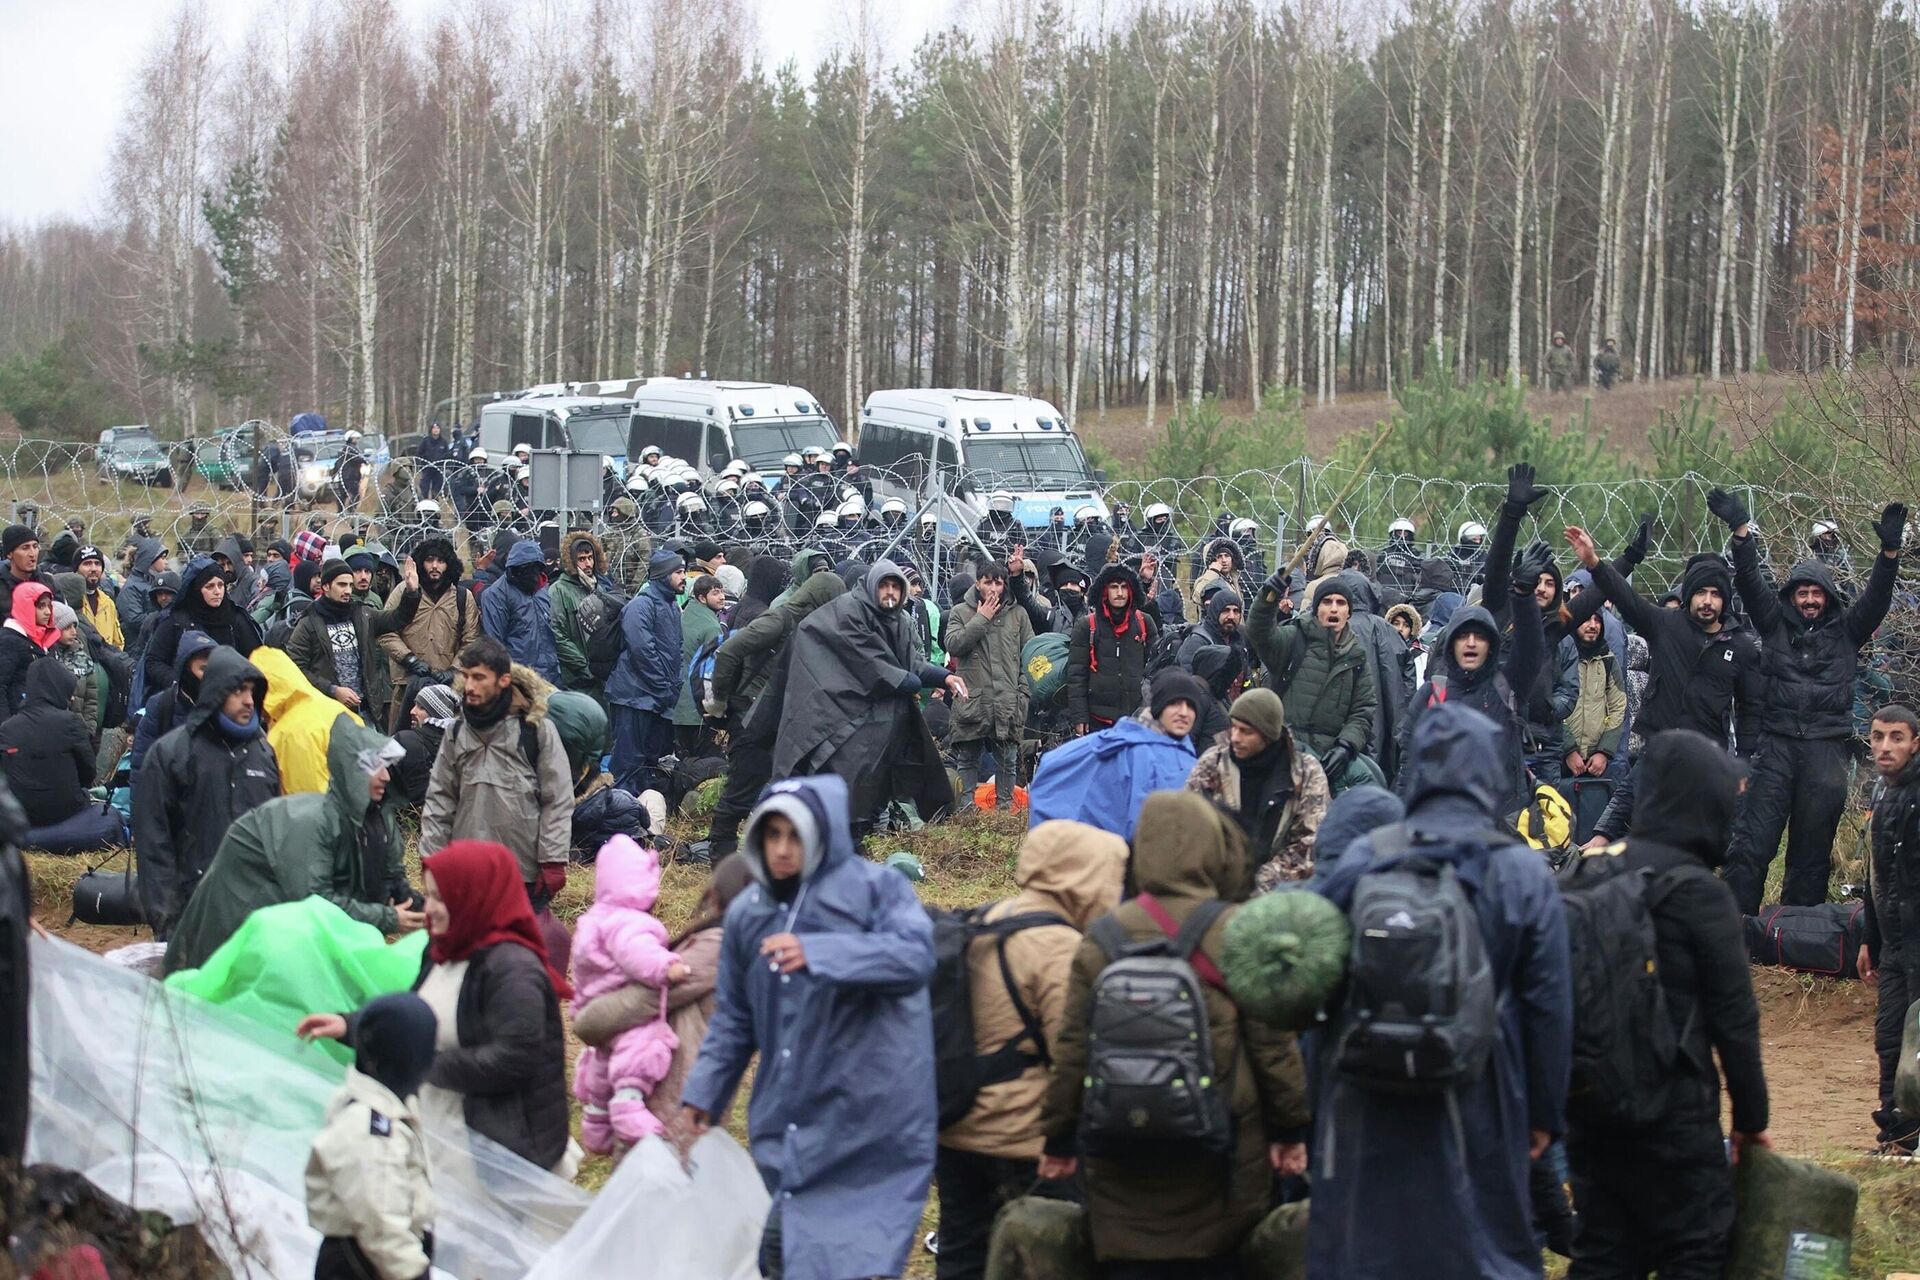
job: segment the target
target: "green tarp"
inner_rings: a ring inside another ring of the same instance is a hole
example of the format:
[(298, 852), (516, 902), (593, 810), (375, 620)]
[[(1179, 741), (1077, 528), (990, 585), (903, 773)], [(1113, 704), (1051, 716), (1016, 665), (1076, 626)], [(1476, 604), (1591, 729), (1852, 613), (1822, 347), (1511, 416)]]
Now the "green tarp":
[[(352, 920), (335, 905), (317, 896), (302, 901), (272, 906), (253, 912), (202, 968), (175, 973), (165, 981), (167, 986), (290, 1034), (302, 1016), (314, 1012), (351, 1012), (378, 995), (411, 989), (420, 972), (427, 935), (419, 930), (390, 945), (376, 927)], [(337, 1041), (319, 1041), (319, 1046), (341, 1063), (352, 1063), (352, 1053)]]

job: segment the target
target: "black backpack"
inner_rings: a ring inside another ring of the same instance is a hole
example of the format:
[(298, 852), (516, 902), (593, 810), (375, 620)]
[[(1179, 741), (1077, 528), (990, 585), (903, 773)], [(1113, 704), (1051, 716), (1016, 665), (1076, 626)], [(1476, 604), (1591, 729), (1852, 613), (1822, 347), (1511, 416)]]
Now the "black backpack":
[(1146, 675), (1150, 677), (1176, 665), (1180, 648), (1197, 624), (1185, 621), (1162, 628), (1147, 655), (1145, 669)]
[[(1342, 1074), (1364, 1088), (1403, 1095), (1438, 1095), (1479, 1078), (1497, 1036), (1498, 993), (1474, 909), (1452, 865), (1418, 853), (1413, 833), (1402, 822), (1372, 832), (1373, 864), (1357, 881), (1349, 911), (1352, 933), (1345, 1002), (1335, 1034), (1334, 1059)], [(1512, 844), (1510, 835), (1488, 830), (1486, 840)]]
[[(1087, 933), (1110, 959), (1091, 986), (1088, 1014), (1088, 1050), (1080, 1130), (1082, 1148), (1088, 1155), (1142, 1160), (1230, 1154), (1234, 1138), (1227, 1080), (1218, 1078), (1199, 964), (1217, 977), (1217, 969), (1197, 951), (1208, 930), (1228, 905), (1214, 899), (1200, 905), (1178, 930), (1163, 938), (1135, 943), (1112, 915), (1101, 918)], [(1134, 900), (1145, 906), (1150, 894)]]
[(577, 612), (581, 628), (586, 638), (582, 649), (594, 680), (603, 681), (609, 678), (626, 648), (626, 638), (621, 622), (623, 611), (631, 599), (616, 590), (598, 589), (580, 601)]
[(1639, 1129), (1659, 1121), (1665, 1113), (1668, 1089), (1679, 1047), (1659, 973), (1653, 907), (1674, 886), (1675, 873), (1657, 877), (1651, 869), (1628, 869), (1618, 844), (1574, 858), (1558, 874), (1567, 928), (1575, 1017), (1567, 1114), (1584, 1125)]
[[(943, 1129), (963, 1119), (972, 1109), (980, 1089), (1016, 1078), (1034, 1065), (1053, 1065), (1041, 1021), (1022, 999), (1006, 956), (1007, 941), (1013, 934), (1034, 927), (1069, 925), (1061, 916), (1044, 912), (1019, 913), (987, 921), (990, 904), (962, 911), (927, 909), (932, 922), (935, 965), (930, 985), (939, 1125)], [(1025, 1031), (984, 1055), (977, 1046), (972, 1011), (969, 954), (973, 942), (991, 939), (996, 949), (1001, 977)]]

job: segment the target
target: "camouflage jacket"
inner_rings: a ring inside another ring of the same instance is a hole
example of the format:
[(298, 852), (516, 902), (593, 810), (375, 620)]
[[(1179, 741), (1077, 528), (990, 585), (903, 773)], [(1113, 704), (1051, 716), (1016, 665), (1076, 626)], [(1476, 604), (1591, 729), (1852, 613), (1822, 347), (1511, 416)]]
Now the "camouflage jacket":
[[(1287, 744), (1291, 766), (1291, 788), (1271, 844), (1255, 871), (1257, 891), (1268, 892), (1284, 882), (1306, 880), (1313, 870), (1313, 848), (1317, 831), (1330, 803), (1330, 791), (1326, 776), (1318, 761), (1296, 744), (1292, 730), (1287, 730)], [(1224, 736), (1200, 756), (1188, 779), (1187, 789), (1204, 795), (1238, 815), (1241, 803), (1241, 773)]]

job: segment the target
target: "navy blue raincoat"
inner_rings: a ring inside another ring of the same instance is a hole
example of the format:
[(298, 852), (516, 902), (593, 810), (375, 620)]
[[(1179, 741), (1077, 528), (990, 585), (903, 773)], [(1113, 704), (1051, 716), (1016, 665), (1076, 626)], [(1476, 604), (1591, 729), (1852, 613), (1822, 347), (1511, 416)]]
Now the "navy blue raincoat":
[[(1454, 703), (1428, 708), (1413, 732), (1408, 765), (1414, 772), (1406, 823), (1418, 835), (1458, 840), (1432, 850), (1430, 855), (1451, 862), (1475, 906), (1500, 998), (1498, 1039), (1483, 1076), (1453, 1097), (1392, 1097), (1344, 1080), (1324, 1057), (1317, 1065), (1308, 1274), (1314, 1280), (1511, 1280), (1542, 1275), (1529, 1198), (1529, 1131), (1562, 1134), (1570, 1061), (1573, 1008), (1565, 925), (1559, 892), (1543, 858), (1522, 844), (1494, 843), (1489, 835), (1506, 789), (1499, 730), (1483, 715)], [(1345, 910), (1374, 855), (1370, 836), (1355, 841), (1317, 890)]]
[(544, 556), (537, 541), (523, 540), (515, 543), (507, 555), (506, 572), (480, 595), (480, 621), (483, 632), (502, 642), (516, 662), (526, 665), (558, 687), (561, 681), (556, 639), (552, 625), (550, 596), (545, 585), (530, 593), (519, 590), (512, 581), (511, 570), (525, 564), (544, 564)]
[[(905, 877), (860, 857), (849, 829), (847, 784), (831, 774), (774, 783), (748, 827), (742, 849), (760, 883), (734, 900), (726, 916), (713, 1019), (682, 1097), (718, 1121), (725, 1117), (748, 1061), (757, 1051), (759, 1063), (748, 1115), (750, 1150), (780, 1213), (786, 1280), (859, 1280), (903, 1272), (923, 1213), (934, 1164), (937, 1130), (931, 1019), (927, 989), (934, 965), (930, 921)], [(809, 843), (800, 885), (791, 903), (777, 901), (769, 885), (759, 840), (760, 814), (770, 807), (820, 835)], [(796, 933), (806, 956), (805, 969), (781, 976), (759, 952), (765, 937)]]
[(680, 662), (682, 651), (682, 613), (671, 584), (671, 576), (683, 563), (679, 553), (664, 549), (653, 552), (648, 565), (648, 583), (625, 606), (620, 619), (626, 646), (606, 684), (608, 701), (665, 716), (672, 714), (687, 683)]

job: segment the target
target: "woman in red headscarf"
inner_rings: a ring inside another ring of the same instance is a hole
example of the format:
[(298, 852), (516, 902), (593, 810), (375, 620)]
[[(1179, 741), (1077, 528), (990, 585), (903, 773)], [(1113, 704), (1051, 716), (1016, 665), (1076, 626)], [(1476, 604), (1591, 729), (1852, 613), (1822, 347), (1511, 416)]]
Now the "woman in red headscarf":
[(35, 660), (47, 654), (60, 637), (60, 631), (53, 624), (53, 600), (51, 587), (36, 581), (29, 581), (16, 586), (12, 593), (10, 614), (0, 626), (0, 719), (5, 719), (21, 709), (24, 702), (26, 672)]
[[(428, 948), (416, 991), (437, 1016), (436, 1057), (419, 1095), (419, 1111), (431, 1127), (444, 1134), (463, 1127), (570, 1181), (582, 1152), (570, 1137), (564, 1034), (559, 1001), (572, 995), (565, 978), (552, 967), (513, 854), (501, 844), (481, 841), (456, 841), (423, 859)], [(347, 1020), (333, 1015), (311, 1015), (300, 1024), (300, 1035), (351, 1038)]]

